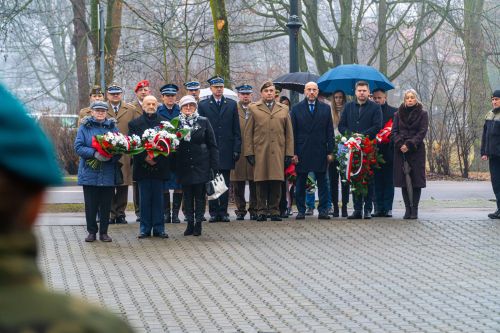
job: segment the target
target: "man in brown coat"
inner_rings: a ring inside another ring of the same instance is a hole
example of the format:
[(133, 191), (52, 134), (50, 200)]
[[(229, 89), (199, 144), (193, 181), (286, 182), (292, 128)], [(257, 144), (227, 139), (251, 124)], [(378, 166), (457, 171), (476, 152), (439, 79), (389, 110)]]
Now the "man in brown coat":
[(284, 169), (291, 163), (294, 152), (293, 131), (287, 105), (275, 102), (275, 87), (272, 81), (265, 81), (260, 90), (262, 99), (249, 105), (251, 116), (246, 125), (244, 133), (244, 153), (249, 163), (254, 166), (254, 179), (256, 186), (258, 221), (266, 221), (268, 213), (273, 221), (281, 221), (278, 208), (281, 195), (281, 184), (284, 180)]
[[(239, 159), (235, 165), (235, 169), (231, 171), (230, 177), (234, 191), (236, 207), (237, 208), (235, 212), (238, 220), (243, 220), (247, 212), (246, 207), (245, 191), (246, 181), (249, 181), (250, 197), (248, 212), (250, 213), (250, 219), (253, 220), (257, 219), (256, 205), (257, 203), (255, 185), (253, 181), (253, 168), (246, 159)], [(235, 88), (238, 92), (239, 101), (237, 105), (241, 132), (243, 132), (250, 116), (250, 111), (248, 107), (251, 102), (253, 90), (252, 86), (246, 84)], [(244, 146), (245, 141), (242, 137), (242, 146)]]
[[(90, 91), (89, 96), (90, 103), (88, 104), (91, 104), (96, 101), (103, 101), (104, 99), (103, 93), (100, 86), (96, 85), (95, 84)], [(92, 115), (91, 114), (91, 107), (87, 107), (80, 110), (79, 113), (78, 126), (80, 126), (81, 121), (84, 117)]]
[[(121, 133), (127, 135), (129, 132), (128, 123), (142, 114), (142, 110), (138, 111), (135, 107), (130, 104), (123, 101), (123, 89), (114, 83), (107, 88), (107, 98), (109, 106), (107, 113), (107, 118), (115, 118), (117, 122), (117, 126), (120, 132)], [(131, 160), (130, 156), (123, 155), (120, 160), (123, 179), (122, 185), (116, 186), (111, 208), (110, 220), (110, 224), (116, 223), (119, 224), (126, 224), (125, 212), (128, 201), (128, 188), (132, 183)]]

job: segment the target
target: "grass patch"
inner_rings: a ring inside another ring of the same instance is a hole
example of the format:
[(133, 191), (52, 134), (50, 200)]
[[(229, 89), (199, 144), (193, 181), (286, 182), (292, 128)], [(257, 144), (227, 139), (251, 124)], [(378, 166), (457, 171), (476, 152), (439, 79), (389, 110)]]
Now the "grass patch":
[[(58, 203), (54, 204), (44, 204), (42, 210), (42, 212), (47, 213), (82, 213), (85, 211), (84, 208), (84, 204), (82, 203)], [(134, 211), (134, 208), (133, 203), (129, 203), (126, 210), (129, 211)]]

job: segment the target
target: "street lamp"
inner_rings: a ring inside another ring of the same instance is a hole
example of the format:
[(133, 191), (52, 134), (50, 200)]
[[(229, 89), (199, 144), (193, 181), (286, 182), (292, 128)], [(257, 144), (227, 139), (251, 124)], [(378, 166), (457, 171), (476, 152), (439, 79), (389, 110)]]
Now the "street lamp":
[[(298, 0), (290, 0), (290, 8), (289, 19), (287, 25), (289, 32), (289, 73), (299, 72), (299, 53), (298, 44), (299, 32), (302, 25), (300, 21), (300, 17), (298, 15)], [(291, 91), (290, 97), (292, 105), (298, 102), (298, 92)]]

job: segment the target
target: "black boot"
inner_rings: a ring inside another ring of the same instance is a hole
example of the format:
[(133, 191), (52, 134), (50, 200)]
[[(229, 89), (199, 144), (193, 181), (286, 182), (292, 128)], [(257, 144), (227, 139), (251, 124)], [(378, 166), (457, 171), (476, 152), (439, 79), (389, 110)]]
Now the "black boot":
[(414, 188), (413, 191), (413, 203), (411, 209), (410, 219), (418, 219), (418, 209), (421, 193), (421, 188)]
[(406, 188), (402, 188), (402, 194), (404, 202), (405, 208), (405, 213), (403, 217), (403, 219), (409, 219), (411, 214), (411, 206), (408, 193)]
[(339, 217), (340, 213), (339, 212), (339, 208), (338, 204), (334, 204), (333, 207), (333, 211), (332, 216), (335, 217)]
[(167, 190), (167, 192), (164, 192), (164, 223), (171, 223), (171, 217), (170, 198), (170, 194)]
[(194, 226), (193, 235), (194, 236), (200, 236), (202, 233), (202, 222), (195, 222)]
[(348, 215), (347, 204), (344, 205), (343, 203), (341, 210), (341, 216), (343, 217), (347, 217)]
[(175, 193), (175, 191), (173, 195), (172, 214), (172, 223), (179, 223), (181, 222), (178, 216), (180, 209), (182, 201), (182, 193)]
[(190, 220), (188, 220), (187, 223), (187, 227), (184, 233), (184, 237), (185, 236), (193, 235), (194, 231), (194, 221)]

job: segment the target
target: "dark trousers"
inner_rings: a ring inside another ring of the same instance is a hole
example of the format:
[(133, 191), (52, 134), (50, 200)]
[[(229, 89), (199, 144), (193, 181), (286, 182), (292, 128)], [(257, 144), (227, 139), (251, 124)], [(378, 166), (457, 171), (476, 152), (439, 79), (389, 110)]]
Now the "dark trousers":
[[(371, 181), (368, 185), (368, 194), (365, 196), (357, 195), (357, 194), (353, 192), (353, 202), (354, 210), (356, 211), (360, 211), (360, 212), (364, 210), (365, 211), (371, 212), (373, 205), (372, 206), (372, 201), (374, 190), (374, 186), (372, 182)], [(364, 202), (364, 206), (363, 208), (363, 204)]]
[(263, 181), (255, 182), (256, 186), (257, 204), (257, 213), (260, 215), (279, 215), (279, 204), (281, 196), (281, 185), (282, 181), (276, 180), (271, 180), (269, 181)]
[[(326, 176), (326, 172), (314, 172), (316, 178), (319, 200), (318, 210), (320, 214), (328, 214), (328, 192)], [(306, 181), (309, 173), (297, 173), (296, 182), (296, 202), (299, 213), (305, 213), (306, 207), (305, 203)]]
[(342, 207), (347, 207), (349, 200), (349, 184), (346, 182), (342, 182), (342, 177), (341, 177), (337, 168), (339, 163), (336, 159), (334, 162), (329, 164), (330, 189), (332, 200), (331, 198), (333, 207), (338, 209), (339, 195), (339, 182), (341, 189), (341, 197)]
[(200, 184), (182, 185), (184, 206), (186, 217), (187, 222), (202, 222), (203, 217), (205, 208), (205, 200), (206, 196), (205, 189), (205, 183)]
[(128, 185), (124, 185), (122, 186), (118, 186), (114, 187), (114, 195), (112, 196), (111, 211), (111, 218), (113, 219), (121, 216), (125, 217), (125, 211), (127, 206), (128, 200)]
[[(234, 196), (236, 207), (235, 213), (238, 215), (246, 215), (247, 212), (246, 205), (245, 193), (246, 181), (232, 181), (232, 186), (234, 190)], [(252, 181), (248, 181), (249, 185), (249, 193), (250, 191), (249, 200), (249, 204), (248, 211), (251, 215), (256, 214), (256, 207), (257, 203), (256, 194), (255, 183)]]
[(281, 185), (281, 196), (279, 205), (279, 209), (280, 213), (284, 213), (287, 212), (288, 205), (287, 198), (287, 183), (285, 180)]
[(496, 197), (497, 209), (500, 209), (500, 157), (498, 156), (490, 156), (489, 159), (489, 166), (491, 178), (492, 185), (495, 196)]
[[(218, 199), (209, 201), (209, 212), (212, 217), (218, 216), (219, 217), (228, 216), (228, 209), (229, 191), (224, 192)], [(229, 189), (230, 181), (230, 170), (218, 170), (223, 175), (226, 185)]]
[(137, 218), (140, 218), (140, 199), (138, 182), (134, 181), (133, 184), (133, 200), (135, 213)]
[(138, 180), (139, 194), (141, 199), (140, 202), (141, 219), (140, 226), (140, 232), (145, 234), (150, 235), (152, 230), (154, 235), (157, 235), (165, 232), (163, 217), (163, 182), (158, 179), (144, 179), (139, 181)]
[[(102, 234), (107, 234), (108, 228), (111, 204), (114, 188), (115, 187), (101, 186), (85, 186), (84, 184), (83, 188), (85, 207), (85, 214), (87, 229), (88, 233), (97, 234), (98, 230)], [(100, 231), (96, 221), (97, 213), (99, 210), (100, 226)]]
[(393, 163), (387, 163), (382, 165), (381, 169), (375, 169), (374, 184), (374, 190), (375, 210), (381, 212), (386, 212), (392, 209), (394, 196), (393, 173)]

